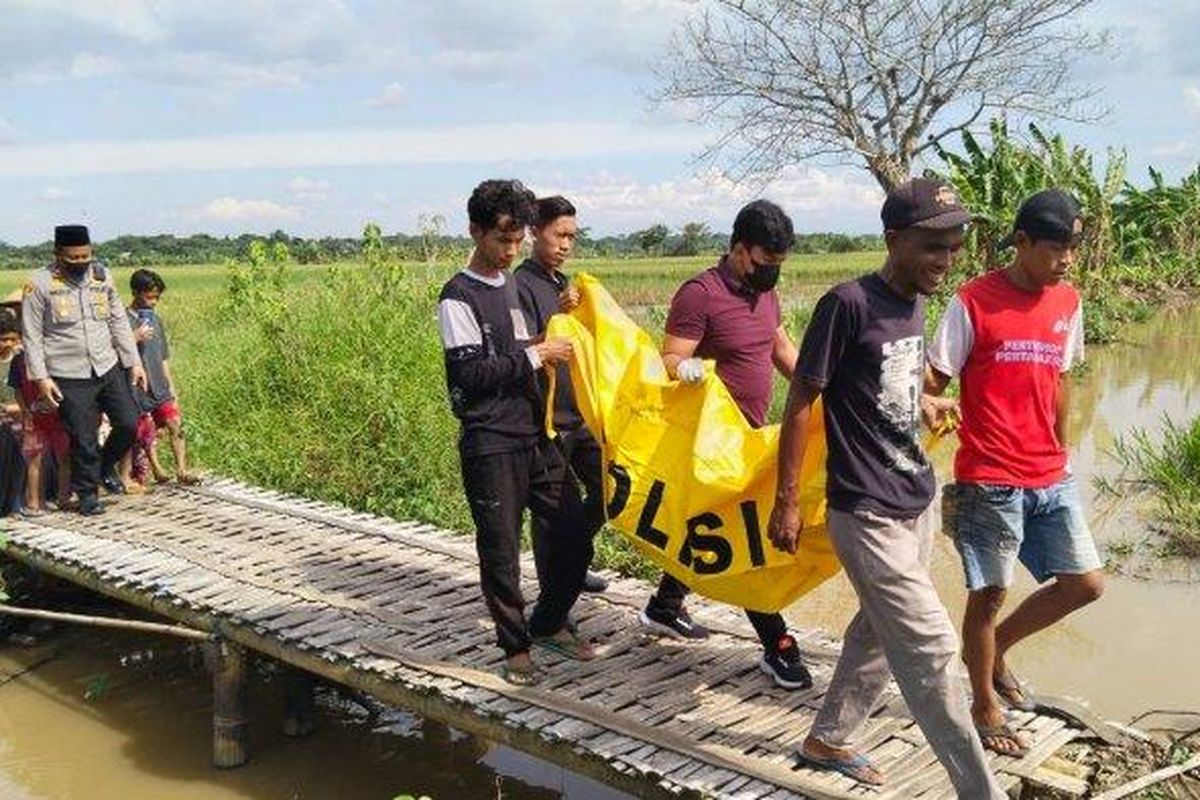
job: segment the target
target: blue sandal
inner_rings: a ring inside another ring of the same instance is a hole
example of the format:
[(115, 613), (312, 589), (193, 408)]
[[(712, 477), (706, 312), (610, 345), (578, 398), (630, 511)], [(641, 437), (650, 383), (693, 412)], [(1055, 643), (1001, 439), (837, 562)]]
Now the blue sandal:
[(799, 749), (797, 753), (797, 759), (801, 765), (814, 769), (839, 773), (860, 783), (871, 786), (881, 786), (885, 782), (880, 778), (874, 777), (880, 773), (869, 760), (861, 753), (857, 753), (845, 758), (822, 758), (810, 755)]
[(598, 655), (593, 645), (568, 629), (564, 629), (568, 637), (564, 639), (557, 638), (558, 634), (542, 637), (536, 637), (532, 640), (534, 645), (574, 660), (587, 661), (594, 660)]

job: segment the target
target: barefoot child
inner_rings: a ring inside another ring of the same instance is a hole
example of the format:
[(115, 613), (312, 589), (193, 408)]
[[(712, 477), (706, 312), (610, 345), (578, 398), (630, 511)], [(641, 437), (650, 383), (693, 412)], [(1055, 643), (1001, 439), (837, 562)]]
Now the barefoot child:
[[(19, 423), (21, 451), (25, 464), (25, 493), (22, 514), (26, 516), (38, 516), (44, 512), (44, 455), (48, 453), (54, 459), (57, 472), (57, 504), (61, 510), (69, 503), (71, 494), (70, 482), (69, 437), (56, 408), (45, 399), (29, 376), (24, 352), (14, 352), (11, 358), (6, 384), (13, 389)], [(0, 340), (20, 342), (20, 335), (6, 330)]]
[[(0, 518), (20, 509), (23, 492), (25, 465), (21, 452), (22, 412), (16, 397), (16, 391), (6, 380), (0, 383)], [(7, 378), (11, 363), (19, 351), (21, 342), (19, 323), (14, 313), (0, 305), (0, 376)]]
[[(145, 467), (139, 463), (139, 455), (144, 455), (156, 482), (167, 482), (170, 477), (159, 461), (156, 450), (157, 431), (165, 426), (169, 432), (178, 483), (193, 484), (199, 481), (187, 471), (185, 440), (176, 392), (169, 366), (169, 345), (161, 320), (156, 311), (157, 304), (165, 289), (165, 282), (155, 271), (140, 269), (131, 276), (130, 285), (133, 297), (129, 310), (130, 323), (135, 333), (138, 350), (147, 373), (148, 391), (134, 391), (141, 413), (138, 422), (134, 449), (122, 463), (121, 478), (127, 489), (137, 493), (145, 488)], [(141, 467), (139, 476), (133, 475), (135, 463)]]

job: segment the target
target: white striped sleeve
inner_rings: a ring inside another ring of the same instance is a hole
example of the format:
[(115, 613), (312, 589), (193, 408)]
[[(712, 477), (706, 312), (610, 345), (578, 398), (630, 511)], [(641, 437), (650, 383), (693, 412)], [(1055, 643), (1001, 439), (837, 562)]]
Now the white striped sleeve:
[(444, 350), (452, 350), (463, 347), (478, 347), (483, 345), (482, 332), (471, 308), (466, 302), (450, 298), (441, 300), (437, 309), (440, 334)]
[(1065, 373), (1078, 364), (1083, 362), (1085, 357), (1084, 346), (1085, 339), (1082, 308), (1080, 304), (1070, 320), (1068, 334), (1064, 347), (1063, 362), (1061, 372)]
[(948, 377), (955, 377), (960, 373), (967, 360), (974, 343), (974, 332), (968, 312), (956, 294), (949, 300), (936, 332), (930, 343), (927, 356), (929, 364), (940, 373)]

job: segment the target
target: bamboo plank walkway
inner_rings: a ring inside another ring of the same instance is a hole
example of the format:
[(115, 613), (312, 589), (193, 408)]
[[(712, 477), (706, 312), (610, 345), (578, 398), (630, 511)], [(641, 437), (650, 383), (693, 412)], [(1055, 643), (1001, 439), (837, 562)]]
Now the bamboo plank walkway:
[[(758, 643), (738, 611), (693, 598), (693, 616), (715, 629), (711, 640), (693, 645), (645, 636), (635, 619), (651, 588), (645, 582), (614, 577), (607, 594), (582, 597), (574, 613), (583, 634), (603, 641), (605, 658), (581, 664), (538, 652), (548, 676), (538, 688), (512, 688), (496, 675), (502, 659), (480, 596), (473, 540), (418, 523), (396, 521), (224, 480), (214, 480), (200, 487), (160, 488), (151, 495), (118, 498), (101, 517), (56, 514), (32, 520), (7, 520), (8, 555), (61, 577), (437, 720), (533, 753), (642, 797), (689, 795), (746, 800), (805, 798), (953, 798), (953, 790), (894, 687), (866, 730), (865, 749), (890, 778), (882, 791), (858, 786), (847, 779), (797, 767), (793, 754), (816, 715), (839, 643), (814, 631), (799, 637), (818, 684), (809, 692), (777, 689), (758, 669)], [(1007, 789), (1029, 781), (1080, 796), (1084, 782), (1040, 768), (1045, 759), (1084, 731), (1055, 717), (1021, 713), (1015, 718), (1033, 745), (1025, 759), (996, 756), (992, 762)], [(527, 597), (537, 596), (533, 569), (528, 559), (523, 568)]]

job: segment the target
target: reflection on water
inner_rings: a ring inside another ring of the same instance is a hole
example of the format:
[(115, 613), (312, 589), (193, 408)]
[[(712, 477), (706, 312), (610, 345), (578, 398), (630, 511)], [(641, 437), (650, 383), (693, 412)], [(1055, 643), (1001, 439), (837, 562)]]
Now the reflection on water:
[[(211, 769), (211, 699), (208, 681), (197, 656), (177, 641), (76, 629), (61, 632), (39, 648), (0, 648), (0, 796), (6, 800), (300, 800), (332, 798), (339, 800), (388, 800), (402, 794), (452, 800), (546, 800), (553, 798), (619, 800), (628, 796), (547, 763), (396, 710), (376, 708), (374, 713), (331, 692), (321, 692), (318, 729), (311, 737), (290, 740), (279, 733), (283, 689), (262, 675), (251, 683), (251, 761), (241, 768), (225, 771)], [(11, 682), (5, 678), (57, 651), (58, 656)], [(97, 696), (90, 702), (83, 700), (90, 687)]]
[[(1097, 711), (1111, 718), (1126, 719), (1149, 708), (1200, 709), (1200, 681), (1196, 678), (1200, 657), (1200, 569), (1195, 565), (1147, 560), (1136, 567), (1145, 580), (1114, 574), (1102, 600), (1022, 644), (1011, 653), (1010, 664), (1039, 691), (1086, 698)], [(1089, 371), (1073, 385), (1071, 425), (1072, 469), (1079, 478), (1087, 514), (1103, 552), (1105, 542), (1142, 538), (1150, 534), (1145, 520), (1138, 515), (1138, 499), (1097, 496), (1093, 479), (1114, 476), (1120, 471), (1105, 454), (1116, 438), (1141, 427), (1156, 435), (1166, 414), (1181, 422), (1200, 416), (1200, 306), (1163, 311), (1151, 322), (1130, 331), (1125, 344), (1091, 348), (1088, 353)], [(819, 626), (840, 634), (856, 609), (854, 594), (842, 575), (790, 608), (788, 615), (798, 626)], [(940, 536), (934, 562), (934, 579), (955, 620), (961, 620), (965, 597), (960, 564), (951, 542)], [(1032, 580), (1018, 568), (1019, 578), (1008, 602), (1009, 609), (1036, 587)], [(952, 448), (949, 441), (934, 453), (942, 477), (951, 475)]]

